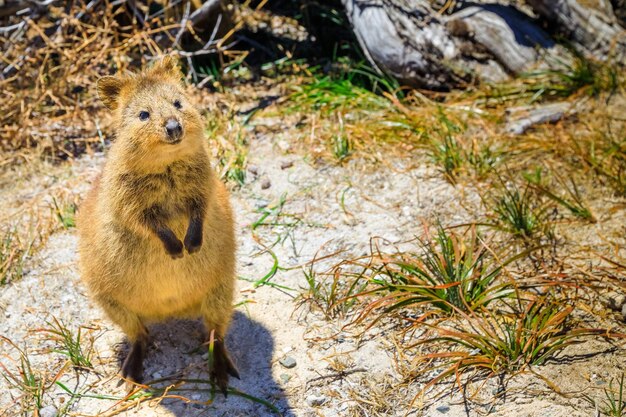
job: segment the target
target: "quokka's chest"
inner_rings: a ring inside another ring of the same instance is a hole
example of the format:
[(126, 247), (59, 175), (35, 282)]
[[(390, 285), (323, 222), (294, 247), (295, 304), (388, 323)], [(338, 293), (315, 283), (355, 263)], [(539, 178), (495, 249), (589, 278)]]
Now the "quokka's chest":
[(146, 174), (142, 175), (126, 173), (119, 176), (117, 182), (114, 186), (120, 191), (121, 200), (129, 201), (133, 201), (142, 205), (159, 204), (163, 206), (169, 206), (174, 207), (178, 205), (184, 205), (196, 193), (203, 188), (207, 181), (192, 172), (188, 172), (184, 170), (167, 170), (166, 172), (155, 174)]

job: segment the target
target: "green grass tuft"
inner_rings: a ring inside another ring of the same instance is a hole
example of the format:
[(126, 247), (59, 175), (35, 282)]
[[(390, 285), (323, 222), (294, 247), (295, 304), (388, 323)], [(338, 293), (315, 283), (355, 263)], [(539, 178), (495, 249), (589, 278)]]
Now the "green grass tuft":
[(348, 157), (352, 152), (352, 143), (348, 135), (344, 134), (337, 134), (332, 137), (332, 148), (333, 154), (337, 160), (342, 161)]
[(14, 343), (5, 337), (0, 336), (0, 342), (5, 342), (11, 345), (19, 354), (19, 359), (16, 364), (17, 370), (12, 372), (0, 361), (0, 366), (1, 374), (7, 383), (9, 387), (17, 390), (23, 394), (16, 400), (16, 406), (18, 406), (21, 412), (27, 413), (28, 412), (37, 413), (39, 409), (44, 406), (44, 395), (49, 386), (48, 382), (43, 374), (34, 369), (30, 361), (27, 351), (21, 349)]
[(82, 329), (79, 327), (75, 335), (63, 322), (54, 316), (52, 322), (47, 322), (48, 328), (42, 329), (42, 332), (49, 334), (60, 347), (52, 351), (63, 355), (67, 357), (76, 368), (92, 368), (91, 358), (93, 353), (93, 341), (89, 341), (89, 347), (83, 348)]
[(566, 196), (561, 195), (556, 192), (551, 190), (547, 185), (543, 184), (541, 168), (532, 173), (524, 175), (524, 178), (539, 192), (567, 209), (575, 216), (581, 219), (594, 223), (597, 222), (591, 211), (585, 203), (576, 183), (573, 178), (569, 177), (569, 184), (563, 179), (556, 174), (557, 181), (561, 189), (565, 191)]
[(613, 384), (614, 380), (612, 378), (609, 384), (609, 388), (604, 390), (605, 398), (601, 407), (600, 410), (604, 415), (611, 417), (622, 417), (626, 415), (626, 401), (624, 397), (624, 373), (622, 373), (618, 385), (617, 390), (614, 389)]
[(3, 285), (22, 277), (24, 273), (24, 262), (29, 250), (24, 248), (20, 241), (19, 237), (15, 230), (8, 230), (0, 240), (0, 285)]
[(438, 125), (434, 130), (434, 134), (430, 136), (430, 155), (434, 162), (440, 166), (447, 179), (453, 184), (465, 161), (463, 149), (457, 138), (461, 131), (461, 127), (450, 120), (440, 107), (437, 114)]
[(521, 189), (514, 183), (508, 186), (504, 185), (500, 195), (496, 199), (494, 206), (494, 210), (497, 216), (498, 222), (501, 228), (515, 235), (526, 238), (530, 238), (536, 235), (538, 231), (542, 230), (545, 226), (544, 222), (547, 214), (547, 208), (541, 206), (536, 196), (528, 185)]
[(439, 335), (428, 339), (419, 341), (413, 346), (423, 345), (436, 346), (438, 351), (434, 353), (424, 355), (419, 358), (432, 370), (432, 360), (439, 360), (443, 371), (426, 385), (425, 389), (454, 374), (460, 386), (460, 375), (466, 372), (483, 371), (489, 376), (494, 376), (505, 372), (512, 373), (520, 371), (531, 365), (540, 366), (568, 346), (579, 342), (581, 338), (596, 337), (600, 335), (624, 337), (620, 334), (609, 334), (606, 329), (569, 328), (569, 318), (574, 308), (546, 298), (537, 298), (524, 302), (519, 311), (509, 314), (483, 309), (479, 311), (466, 313), (459, 310), (457, 312), (461, 319), (452, 329), (439, 326), (432, 329)]
[(402, 96), (398, 83), (394, 80), (378, 73), (363, 62), (355, 63), (347, 59), (342, 59), (337, 66), (325, 74), (315, 74), (319, 71), (315, 68), (310, 69), (315, 75), (310, 83), (295, 87), (296, 91), (290, 96), (291, 102), (290, 111), (297, 111), (307, 107), (315, 110), (334, 111), (340, 108), (358, 108), (371, 110), (391, 107), (391, 102), (380, 94), (386, 93), (396, 97)]
[(436, 236), (427, 236), (428, 241), (418, 240), (419, 253), (408, 253), (389, 256), (378, 255), (382, 262), (375, 262), (370, 268), (368, 280), (372, 288), (358, 296), (375, 293), (384, 296), (371, 303), (365, 311), (365, 315), (375, 308), (387, 313), (408, 307), (426, 306), (431, 313), (433, 308), (448, 315), (457, 310), (468, 311), (486, 306), (494, 300), (509, 297), (515, 290), (509, 281), (497, 282), (505, 266), (525, 255), (526, 253), (512, 256), (502, 253), (495, 256), (487, 244), (477, 235), (475, 227), (471, 227), (466, 235), (460, 235), (438, 226)]
[(64, 204), (61, 208), (57, 202), (56, 198), (53, 198), (53, 207), (54, 213), (56, 217), (59, 221), (64, 229), (74, 228), (76, 225), (75, 219), (77, 207), (75, 203)]

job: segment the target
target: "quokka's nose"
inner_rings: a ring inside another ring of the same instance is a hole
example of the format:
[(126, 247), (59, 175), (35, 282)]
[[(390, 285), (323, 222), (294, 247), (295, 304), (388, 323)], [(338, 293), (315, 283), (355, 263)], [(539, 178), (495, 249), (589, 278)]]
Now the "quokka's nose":
[(180, 138), (180, 137), (182, 133), (182, 127), (180, 123), (175, 119), (168, 119), (165, 126), (166, 131), (169, 138), (176, 139)]

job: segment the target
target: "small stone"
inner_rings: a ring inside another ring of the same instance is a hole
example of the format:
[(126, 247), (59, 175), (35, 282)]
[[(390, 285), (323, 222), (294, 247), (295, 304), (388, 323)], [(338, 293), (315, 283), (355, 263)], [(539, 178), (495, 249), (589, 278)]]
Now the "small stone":
[(200, 357), (204, 360), (207, 361), (209, 358), (209, 353), (207, 352), (205, 353)]
[(295, 359), (293, 357), (289, 356), (285, 356), (285, 357), (279, 360), (279, 363), (286, 368), (291, 369), (289, 368), (294, 368), (296, 365), (297, 364)]
[(54, 406), (50, 405), (44, 407), (39, 410), (39, 416), (42, 417), (55, 417), (59, 414), (57, 410)]
[(256, 176), (257, 174), (258, 176), (258, 168), (256, 166), (252, 165), (250, 166), (248, 166), (248, 171), (252, 174)]
[(280, 149), (284, 152), (285, 152), (289, 150), (290, 146), (289, 142), (288, 142), (284, 140), (280, 140), (277, 144)]
[(325, 396), (312, 394), (312, 395), (307, 396), (306, 401), (308, 405), (313, 407), (322, 405), (326, 402), (326, 398), (324, 397)]
[(162, 377), (161, 373), (157, 371), (152, 374), (152, 376), (154, 379), (158, 379), (162, 378)]
[(283, 161), (280, 166), (282, 170), (289, 168), (293, 166), (293, 161)]
[(271, 183), (269, 179), (266, 178), (262, 180), (261, 184), (261, 188), (263, 189), (267, 189), (271, 187)]
[(447, 405), (442, 405), (437, 407), (436, 406), (436, 411), (438, 411), (440, 413), (444, 414), (450, 411), (450, 407)]
[(280, 375), (280, 379), (282, 384), (286, 384), (291, 378), (291, 376), (287, 374), (284, 373)]
[(615, 311), (623, 311), (624, 307), (626, 304), (626, 295), (619, 292), (609, 292), (609, 293), (602, 295), (600, 299), (606, 306)]
[[(269, 202), (265, 200), (260, 200), (255, 203), (255, 207), (258, 209), (260, 209), (264, 208), (268, 206)], [(250, 263), (250, 265), (253, 265), (253, 263)]]

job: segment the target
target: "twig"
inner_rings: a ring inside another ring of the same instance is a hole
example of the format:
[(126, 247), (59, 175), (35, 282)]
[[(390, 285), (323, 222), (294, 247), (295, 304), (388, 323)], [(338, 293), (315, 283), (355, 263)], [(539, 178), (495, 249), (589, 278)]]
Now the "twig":
[(214, 43), (216, 35), (217, 35), (222, 19), (222, 14), (220, 13), (217, 18), (217, 20), (212, 33), (209, 39), (205, 44), (202, 49), (206, 49)]
[(344, 378), (349, 375), (356, 373), (367, 372), (367, 369), (363, 368), (353, 368), (355, 369), (341, 371), (327, 375), (322, 375), (318, 377), (310, 379), (306, 381), (306, 388), (313, 382), (328, 379), (333, 379), (333, 381)]
[(0, 27), (0, 33), (8, 33), (13, 31), (14, 30), (18, 30), (25, 26), (26, 25), (26, 21), (25, 20), (21, 22), (10, 26), (4, 27)]
[(190, 17), (191, 22), (194, 29), (200, 23), (207, 19), (209, 15), (213, 13), (215, 9), (220, 8), (221, 5), (220, 0), (208, 0), (198, 9), (193, 12)]
[(172, 46), (174, 49), (178, 47), (181, 38), (184, 33), (185, 33), (188, 21), (189, 20), (190, 10), (191, 3), (188, 0), (185, 5), (185, 9), (180, 29), (177, 34), (174, 42)]

